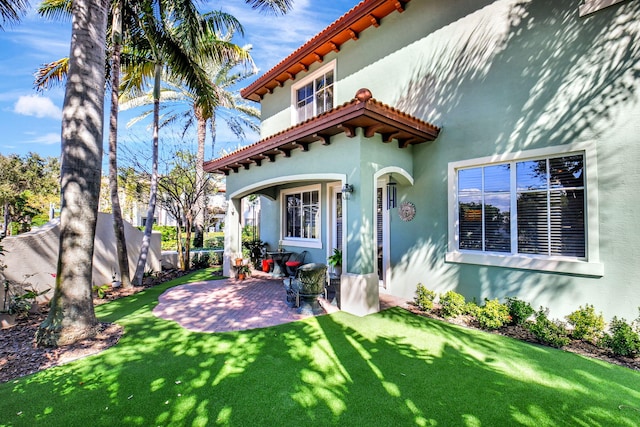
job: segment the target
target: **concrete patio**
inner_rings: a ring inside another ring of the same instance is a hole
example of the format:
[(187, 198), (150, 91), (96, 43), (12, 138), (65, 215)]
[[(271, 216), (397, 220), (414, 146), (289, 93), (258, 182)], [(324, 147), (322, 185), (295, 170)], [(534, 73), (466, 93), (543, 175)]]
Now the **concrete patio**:
[[(190, 283), (170, 288), (159, 297), (159, 303), (152, 312), (158, 317), (176, 322), (186, 329), (198, 332), (224, 332), (267, 327), (299, 320), (311, 316), (297, 313), (297, 308), (287, 307), (282, 279), (274, 279), (270, 275), (260, 272), (254, 272), (251, 278), (241, 281), (232, 278)], [(380, 293), (380, 310), (395, 306), (406, 306), (407, 301)], [(337, 306), (323, 298), (319, 298), (320, 303), (326, 314), (340, 310)]]

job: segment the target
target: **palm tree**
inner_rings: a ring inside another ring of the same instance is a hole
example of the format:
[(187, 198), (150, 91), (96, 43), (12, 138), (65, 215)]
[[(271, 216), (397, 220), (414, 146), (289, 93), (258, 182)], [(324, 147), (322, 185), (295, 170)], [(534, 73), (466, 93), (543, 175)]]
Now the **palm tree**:
[(117, 136), (119, 104), (120, 68), (120, 63), (122, 43), (122, 26), (123, 0), (113, 2), (111, 33), (111, 100), (109, 134), (109, 184), (115, 235), (116, 239), (116, 249), (120, 274), (121, 285), (125, 288), (131, 287), (128, 254), (124, 229), (124, 223), (119, 199), (118, 180), (117, 148), (118, 142)]
[[(244, 51), (236, 45), (217, 37), (218, 28), (226, 28), (242, 31), (242, 27), (232, 16), (218, 12), (205, 15), (197, 14), (195, 10), (165, 10), (161, 9), (157, 12), (149, 8), (140, 12), (139, 26), (142, 30), (125, 49), (123, 65), (125, 73), (122, 81), (123, 99), (134, 98), (142, 95), (148, 86), (147, 81), (153, 77), (153, 140), (151, 178), (149, 202), (142, 245), (133, 281), (137, 284), (141, 283), (148, 252), (154, 214), (157, 201), (158, 175), (157, 171), (160, 95), (162, 78), (164, 74), (171, 78), (184, 80), (186, 85), (196, 92), (199, 104), (209, 103), (216, 95), (212, 88), (205, 71), (200, 65), (193, 52), (216, 61), (223, 61), (245, 55)], [(178, 15), (181, 19), (170, 19), (172, 15)]]
[[(100, 184), (104, 111), (104, 97), (105, 71), (107, 2), (95, 0), (73, 0), (72, 34), (62, 122), (61, 190), (61, 215), (59, 253), (55, 288), (49, 315), (40, 326), (35, 339), (40, 346), (56, 346), (70, 343), (95, 335), (97, 323), (91, 297), (93, 245), (96, 225)], [(247, 0), (256, 7), (279, 4), (288, 8), (289, 0)], [(1, 0), (0, 7), (19, 3)], [(6, 8), (0, 11), (5, 20)]]
[(16, 23), (20, 21), (20, 16), (25, 12), (29, 5), (29, 2), (26, 0), (0, 0), (0, 30), (3, 30), (5, 23)]
[(62, 122), (61, 204), (59, 253), (54, 293), (49, 314), (37, 331), (36, 339), (39, 346), (55, 346), (68, 344), (95, 335), (97, 323), (92, 301), (92, 279), (94, 239), (97, 216), (101, 174), (104, 112), (105, 57), (107, 2), (95, 0), (74, 0), (71, 44)]
[[(259, 110), (245, 101), (231, 88), (255, 74), (256, 70), (250, 58), (245, 59), (240, 57), (223, 63), (210, 61), (202, 65), (209, 77), (216, 94), (213, 105), (199, 106), (197, 94), (184, 85), (180, 80), (171, 79), (167, 81), (164, 88), (161, 92), (162, 109), (164, 112), (161, 127), (180, 121), (184, 121), (183, 136), (191, 128), (195, 126), (197, 130), (196, 183), (198, 198), (196, 205), (195, 235), (194, 246), (199, 247), (203, 246), (204, 216), (206, 193), (201, 191), (204, 181), (204, 158), (207, 124), (210, 123), (212, 146), (212, 153), (215, 153), (216, 129), (216, 119), (219, 115), (224, 120), (231, 131), (239, 138), (244, 138), (246, 128), (256, 132), (258, 128), (256, 121), (259, 117)], [(149, 105), (151, 98), (148, 94), (123, 103), (122, 109)], [(132, 120), (130, 124), (135, 123), (150, 115), (152, 111), (147, 111)], [(186, 111), (181, 107), (185, 105), (189, 107)], [(245, 48), (248, 57), (248, 48)]]
[[(124, 224), (118, 194), (117, 165), (117, 134), (119, 87), (120, 73), (115, 71), (111, 74), (111, 104), (109, 126), (109, 184), (110, 196), (116, 241), (116, 250), (120, 275), (120, 281), (123, 287), (127, 288), (131, 286), (127, 248), (124, 231)], [(122, 25), (123, 1), (114, 1), (111, 10), (111, 65), (110, 70), (119, 70), (122, 36)], [(52, 85), (63, 82), (68, 68), (68, 57), (46, 64), (38, 70), (34, 84), (38, 90), (42, 90)], [(63, 19), (71, 15), (71, 0), (45, 0), (38, 6), (38, 12), (43, 16)]]

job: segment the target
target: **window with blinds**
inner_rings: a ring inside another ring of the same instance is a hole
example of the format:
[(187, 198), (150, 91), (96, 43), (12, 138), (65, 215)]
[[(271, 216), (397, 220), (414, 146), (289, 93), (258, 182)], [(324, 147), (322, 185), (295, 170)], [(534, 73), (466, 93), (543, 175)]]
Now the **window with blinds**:
[(500, 164), (466, 168), (457, 170), (457, 238), (459, 250), (470, 251), (586, 258), (585, 205), (584, 154), (576, 154), (522, 161), (505, 162)]

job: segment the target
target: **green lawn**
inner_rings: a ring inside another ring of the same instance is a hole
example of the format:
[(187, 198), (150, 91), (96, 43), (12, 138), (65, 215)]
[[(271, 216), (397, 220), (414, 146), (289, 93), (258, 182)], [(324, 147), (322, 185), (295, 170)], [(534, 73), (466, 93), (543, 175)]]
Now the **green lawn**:
[(158, 319), (151, 312), (159, 294), (171, 285), (211, 277), (210, 271), (200, 271), (159, 287), (96, 308), (101, 320), (118, 322), (126, 328), (121, 343), (103, 353), (0, 385), (0, 425), (19, 426), (154, 426), (158, 425), (313, 426), (335, 425), (350, 426), (510, 426), (517, 425), (640, 426), (640, 377), (638, 372), (550, 348), (531, 345), (508, 338), (419, 317), (398, 308), (361, 318), (341, 312), (275, 327), (241, 332), (212, 334), (187, 332), (171, 322)]

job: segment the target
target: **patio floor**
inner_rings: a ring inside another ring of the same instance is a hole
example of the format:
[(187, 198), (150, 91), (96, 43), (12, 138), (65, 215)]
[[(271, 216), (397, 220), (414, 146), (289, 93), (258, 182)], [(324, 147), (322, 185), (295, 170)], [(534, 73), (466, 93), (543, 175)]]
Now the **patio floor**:
[[(282, 279), (273, 279), (270, 275), (254, 271), (253, 276), (243, 281), (229, 279), (190, 283), (170, 288), (159, 297), (159, 303), (152, 312), (160, 318), (175, 321), (186, 329), (198, 332), (220, 332), (244, 330), (272, 326), (295, 321), (311, 316), (297, 313), (296, 308), (291, 308), (286, 305)], [(380, 293), (380, 309), (406, 305), (407, 301)], [(327, 314), (340, 310), (324, 298), (320, 298), (320, 303)]]

